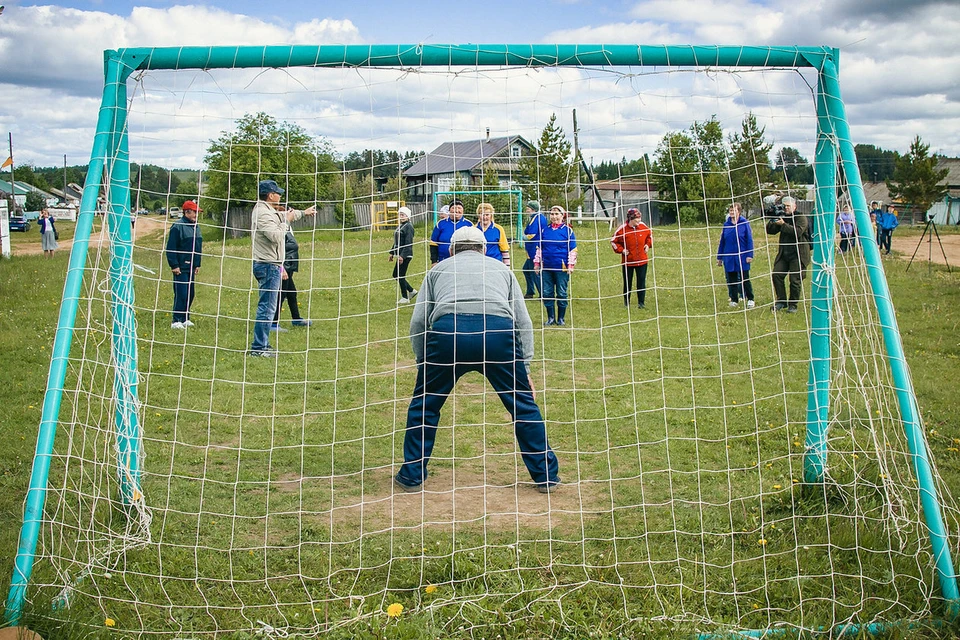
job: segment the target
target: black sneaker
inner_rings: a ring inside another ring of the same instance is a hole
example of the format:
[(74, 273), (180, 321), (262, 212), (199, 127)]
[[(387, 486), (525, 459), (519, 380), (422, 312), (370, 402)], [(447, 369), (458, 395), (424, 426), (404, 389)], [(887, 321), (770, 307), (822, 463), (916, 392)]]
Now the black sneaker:
[(639, 309), (637, 310), (641, 310), (645, 309), (645, 304), (643, 303), (639, 303), (637, 308)]
[(247, 355), (251, 357), (274, 358), (278, 357), (276, 351), (272, 350), (262, 349), (263, 350), (257, 349), (259, 350), (250, 350)]
[(798, 309), (797, 305), (792, 304), (787, 307), (786, 312), (789, 313), (798, 313)]
[(785, 303), (780, 302), (776, 302), (773, 307), (773, 311), (776, 312), (781, 311), (788, 308), (786, 307), (789, 306)]
[(422, 484), (414, 485), (408, 485), (403, 483), (394, 476), (394, 485), (402, 491), (406, 493), (419, 493), (422, 489)]
[(556, 320), (552, 317), (549, 317), (545, 323), (543, 324), (546, 326), (551, 326), (557, 324)]
[(557, 490), (561, 483), (559, 479), (558, 480), (537, 485), (537, 489), (539, 493), (546, 494), (552, 493)]
[(559, 326), (565, 326), (565, 319), (561, 318), (557, 320), (556, 324)]

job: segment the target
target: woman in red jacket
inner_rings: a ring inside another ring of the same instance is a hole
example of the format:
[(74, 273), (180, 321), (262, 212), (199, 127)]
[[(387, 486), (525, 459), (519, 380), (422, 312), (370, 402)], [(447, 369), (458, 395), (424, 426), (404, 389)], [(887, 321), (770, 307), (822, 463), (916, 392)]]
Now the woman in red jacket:
[(648, 259), (648, 249), (652, 247), (652, 230), (642, 222), (640, 212), (635, 208), (630, 208), (627, 213), (627, 222), (616, 231), (611, 241), (611, 245), (614, 251), (622, 256), (623, 293), (625, 306), (629, 307), (629, 300), (634, 278), (637, 280), (637, 293), (638, 309), (645, 309), (646, 278)]

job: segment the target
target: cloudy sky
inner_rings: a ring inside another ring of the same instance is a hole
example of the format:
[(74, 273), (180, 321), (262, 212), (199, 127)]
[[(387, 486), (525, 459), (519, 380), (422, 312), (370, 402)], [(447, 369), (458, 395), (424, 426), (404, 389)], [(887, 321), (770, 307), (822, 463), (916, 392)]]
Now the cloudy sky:
[[(243, 44), (506, 43), (585, 43), (827, 45), (841, 48), (841, 83), (854, 141), (904, 151), (918, 134), (938, 152), (960, 157), (960, 2), (909, 0), (583, 0), (483, 0), (477, 3), (372, 1), (349, 3), (238, 0), (188, 4), (156, 0), (80, 0), (41, 4), (9, 0), (0, 18), (0, 132), (13, 132), (16, 162), (46, 165), (87, 162), (102, 89), (102, 50), (122, 47)], [(756, 112), (776, 146), (790, 145), (812, 154), (813, 136), (811, 77), (800, 74), (711, 74), (695, 78), (685, 74), (633, 70), (623, 73), (561, 71), (440, 73), (271, 71), (266, 72), (157, 74), (132, 84), (131, 150), (135, 158), (175, 166), (200, 166), (207, 144), (242, 114), (263, 109), (322, 137), (341, 152), (365, 148), (430, 149), (443, 141), (480, 138), (489, 126), (494, 136), (518, 133), (532, 139), (553, 112), (569, 133), (573, 108), (577, 109), (583, 149), (595, 160), (652, 153), (663, 133), (717, 115), (731, 133), (746, 109)]]

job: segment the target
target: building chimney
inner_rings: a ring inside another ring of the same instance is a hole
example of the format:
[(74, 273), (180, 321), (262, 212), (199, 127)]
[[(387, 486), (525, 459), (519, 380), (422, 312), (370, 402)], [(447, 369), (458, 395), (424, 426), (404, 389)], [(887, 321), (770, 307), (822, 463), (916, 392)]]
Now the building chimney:
[(486, 142), (489, 142), (490, 140), (490, 128), (488, 127), (486, 127)]

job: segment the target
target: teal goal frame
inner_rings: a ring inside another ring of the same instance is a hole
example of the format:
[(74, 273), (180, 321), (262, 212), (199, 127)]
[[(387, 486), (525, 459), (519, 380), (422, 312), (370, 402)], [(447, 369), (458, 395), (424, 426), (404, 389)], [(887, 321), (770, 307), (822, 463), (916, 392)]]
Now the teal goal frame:
[[(865, 235), (871, 227), (839, 85), (839, 49), (824, 47), (764, 47), (734, 46), (555, 44), (387, 44), (379, 45), (203, 46), (119, 49), (104, 52), (105, 84), (58, 321), (35, 454), (6, 609), (7, 623), (18, 624), (33, 570), (68, 363), (99, 190), (106, 175), (110, 198), (109, 230), (112, 252), (110, 263), (116, 435), (121, 471), (117, 480), (122, 500), (131, 505), (143, 499), (140, 490), (142, 446), (138, 413), (138, 361), (134, 305), (127, 113), (129, 76), (143, 70), (311, 67), (412, 67), (423, 66), (556, 67), (560, 66), (651, 67), (810, 68), (819, 73), (816, 91), (817, 138), (815, 158), (815, 201), (810, 348), (804, 482), (821, 483), (825, 476), (831, 361), (831, 327), (833, 300), (834, 222), (838, 171), (844, 175), (851, 194), (864, 255), (902, 421), (913, 461), (941, 593), (946, 603), (945, 618), (956, 620), (960, 605), (956, 575), (912, 381), (909, 374), (894, 309), (875, 241)], [(745, 632), (746, 637), (767, 632)]]

